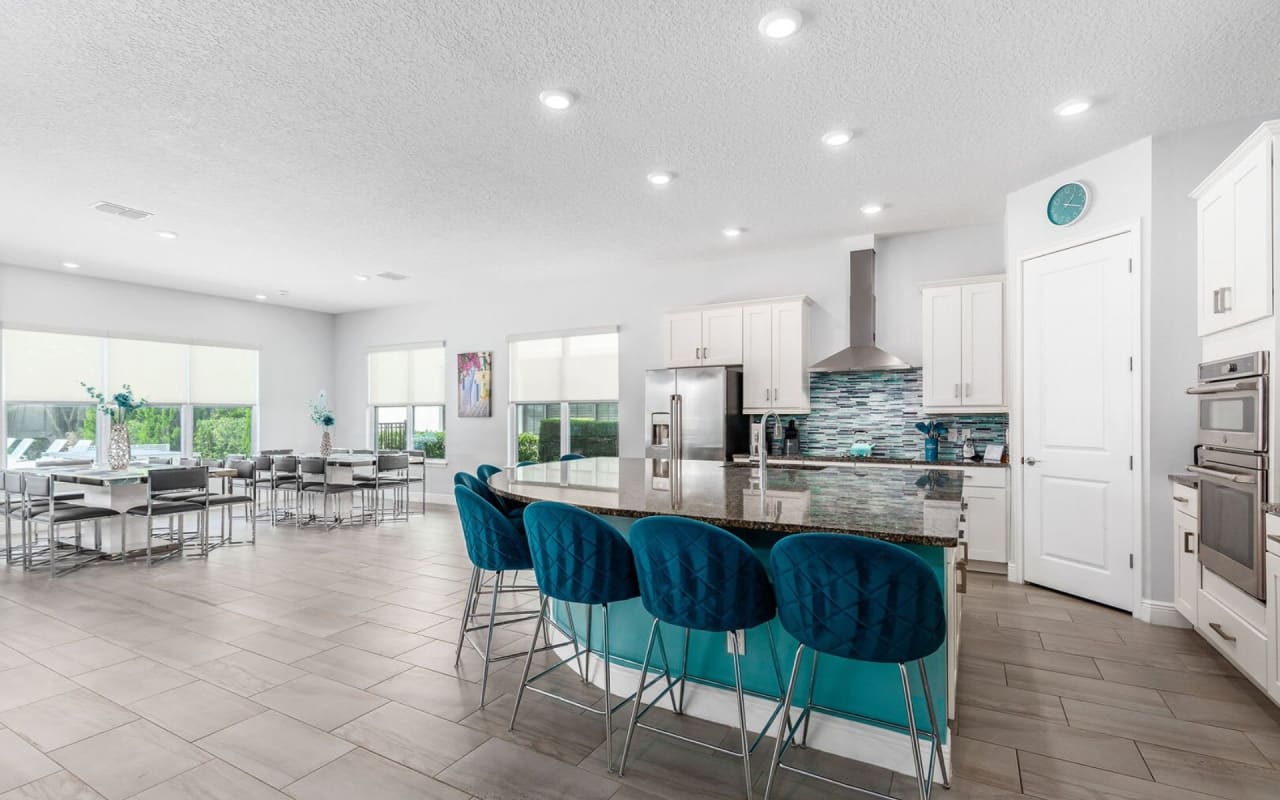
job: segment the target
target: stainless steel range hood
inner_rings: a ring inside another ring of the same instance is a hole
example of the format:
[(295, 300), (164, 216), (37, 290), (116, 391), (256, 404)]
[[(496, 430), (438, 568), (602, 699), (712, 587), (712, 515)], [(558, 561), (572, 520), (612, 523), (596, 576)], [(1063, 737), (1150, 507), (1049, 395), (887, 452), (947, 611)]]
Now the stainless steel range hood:
[(875, 251), (871, 249), (850, 252), (850, 285), (849, 346), (818, 362), (810, 368), (811, 372), (829, 373), (836, 372), (891, 371), (911, 369), (911, 365), (875, 345), (876, 322), (875, 281)]

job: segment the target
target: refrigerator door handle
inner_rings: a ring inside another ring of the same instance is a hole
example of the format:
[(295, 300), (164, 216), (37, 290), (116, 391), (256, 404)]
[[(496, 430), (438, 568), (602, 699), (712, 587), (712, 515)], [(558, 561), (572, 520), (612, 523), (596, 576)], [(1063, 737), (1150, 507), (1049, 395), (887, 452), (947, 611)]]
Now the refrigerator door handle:
[(683, 448), (682, 396), (678, 394), (671, 394), (670, 399), (670, 449), (672, 461), (682, 460)]

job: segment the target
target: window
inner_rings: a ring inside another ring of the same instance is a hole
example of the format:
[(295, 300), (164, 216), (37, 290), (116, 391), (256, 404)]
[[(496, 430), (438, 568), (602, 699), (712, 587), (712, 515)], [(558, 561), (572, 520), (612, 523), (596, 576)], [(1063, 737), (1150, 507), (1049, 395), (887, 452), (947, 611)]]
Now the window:
[(380, 450), (419, 449), (425, 451), (427, 458), (443, 459), (445, 455), (445, 433), (444, 429), (446, 381), (444, 343), (432, 343), (372, 351), (368, 357), (369, 402), (373, 428), (371, 434), (373, 447)]
[(513, 408), (512, 451), (518, 461), (553, 461), (570, 452), (589, 456), (616, 456), (618, 452), (617, 417), (618, 379), (618, 334), (616, 328), (552, 336), (517, 337), (510, 340), (511, 398)]
[(88, 404), (8, 403), (6, 407), (6, 463), (11, 467), (17, 468), (34, 466), (39, 459), (52, 457), (90, 459), (96, 459), (96, 407)]
[(24, 465), (44, 456), (97, 459), (97, 430), (106, 430), (105, 419), (88, 400), (83, 383), (109, 393), (128, 383), (149, 404), (128, 421), (134, 457), (199, 453), (204, 457), (222, 457), (229, 453), (253, 452), (253, 420), (258, 396), (258, 355), (255, 350), (159, 341), (7, 329), (2, 332), (4, 369), (1, 395), (5, 404), (6, 465)]

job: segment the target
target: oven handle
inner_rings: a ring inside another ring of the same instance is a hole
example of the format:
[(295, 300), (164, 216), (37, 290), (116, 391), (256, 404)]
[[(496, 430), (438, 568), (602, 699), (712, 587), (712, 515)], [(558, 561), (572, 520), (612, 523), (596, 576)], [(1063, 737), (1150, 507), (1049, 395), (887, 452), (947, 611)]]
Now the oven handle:
[(1189, 465), (1185, 468), (1191, 472), (1214, 478), (1241, 484), (1257, 484), (1257, 476), (1230, 473), (1223, 471), (1211, 469), (1195, 465)]
[(1191, 387), (1185, 390), (1187, 395), (1204, 395), (1224, 393), (1228, 392), (1248, 390), (1257, 388), (1258, 383), (1256, 379), (1232, 383), (1223, 383), (1203, 385)]

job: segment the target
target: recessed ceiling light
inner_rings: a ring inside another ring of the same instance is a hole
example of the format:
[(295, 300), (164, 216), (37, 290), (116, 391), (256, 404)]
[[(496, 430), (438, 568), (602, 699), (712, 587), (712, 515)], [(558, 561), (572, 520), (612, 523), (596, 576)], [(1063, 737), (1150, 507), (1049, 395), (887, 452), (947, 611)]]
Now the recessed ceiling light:
[(168, 240), (173, 240), (178, 238), (178, 233), (171, 231), (158, 231), (156, 234), (157, 237)]
[(267, 299), (267, 295), (263, 294), (255, 294), (254, 299), (258, 301), (264, 301)]
[(849, 143), (852, 138), (851, 132), (847, 130), (839, 129), (827, 132), (822, 137), (822, 142), (829, 147), (840, 147)]
[(723, 235), (728, 238), (737, 238), (743, 235), (746, 231), (746, 229), (741, 227), (727, 227), (722, 230)]
[(759, 23), (758, 28), (761, 34), (768, 38), (777, 40), (787, 38), (795, 34), (801, 26), (803, 18), (799, 11), (789, 8), (782, 8), (771, 12), (762, 17)]
[(366, 282), (370, 279), (368, 275), (361, 274), (357, 274), (353, 276), (356, 281)]
[(571, 92), (564, 90), (545, 90), (540, 93), (539, 98), (543, 105), (554, 110), (564, 110), (570, 107), (575, 101), (575, 96)]
[(674, 173), (666, 171), (656, 171), (650, 173), (646, 176), (649, 183), (656, 186), (662, 186), (671, 183), (675, 176)]
[(62, 262), (62, 266), (68, 269), (79, 269), (81, 265), (77, 263), (71, 262)]
[(883, 205), (878, 203), (868, 203), (861, 206), (861, 212), (865, 215), (875, 215), (883, 211)]
[(1086, 111), (1091, 107), (1092, 103), (1087, 99), (1074, 99), (1065, 102), (1057, 106), (1054, 110), (1056, 114), (1063, 117), (1067, 117), (1077, 115)]

